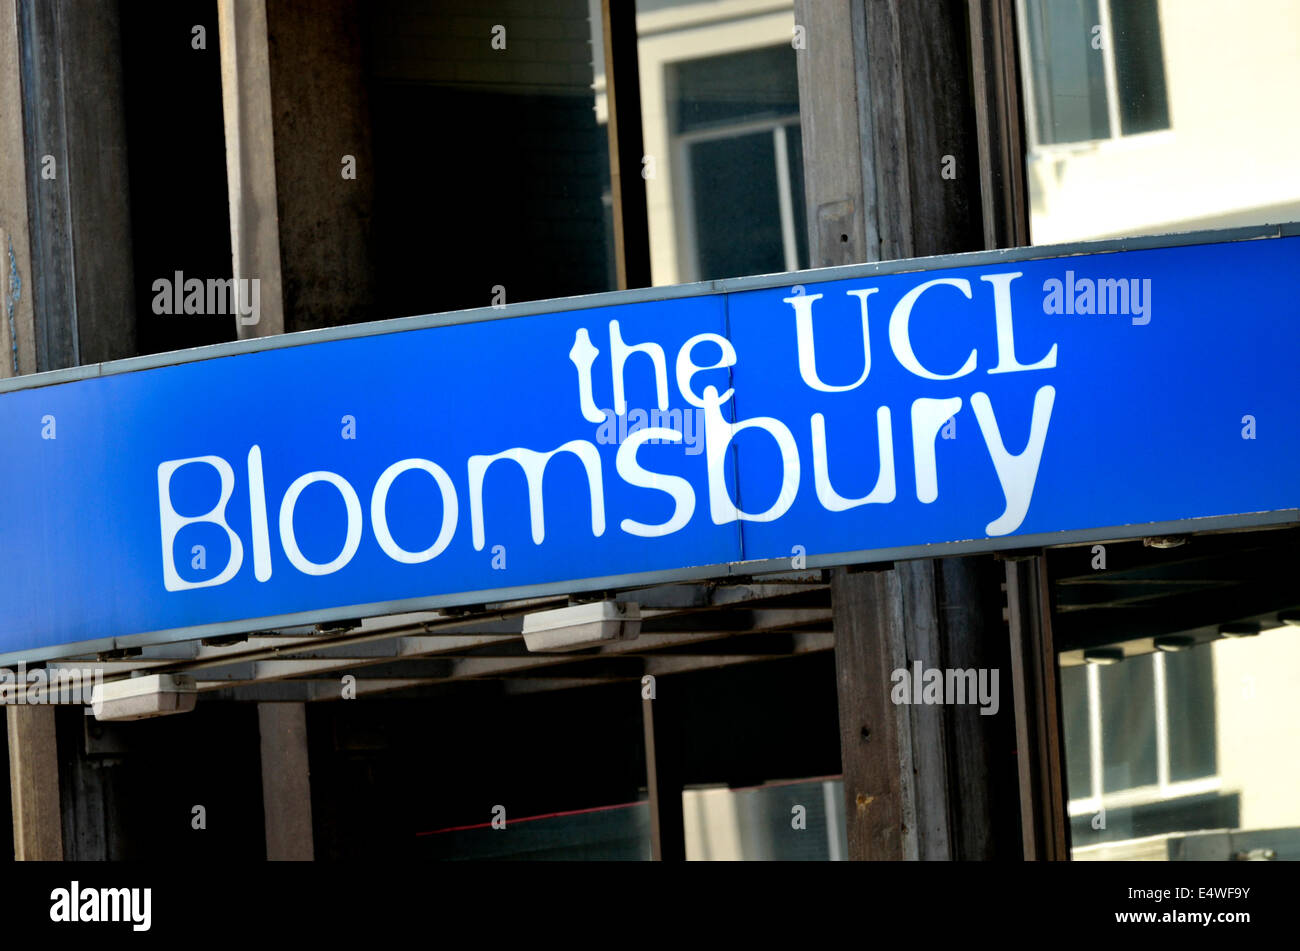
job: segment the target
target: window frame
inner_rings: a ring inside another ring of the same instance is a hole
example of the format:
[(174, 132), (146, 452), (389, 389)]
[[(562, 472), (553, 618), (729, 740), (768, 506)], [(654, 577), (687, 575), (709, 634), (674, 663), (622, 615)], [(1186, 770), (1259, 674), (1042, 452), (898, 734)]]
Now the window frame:
[(798, 243), (795, 228), (806, 227), (805, 222), (795, 220), (793, 186), (790, 163), (790, 134), (793, 126), (795, 136), (801, 134), (801, 118), (797, 113), (790, 116), (759, 119), (672, 134), (670, 141), (672, 160), (676, 165), (673, 180), (674, 213), (681, 225), (676, 229), (679, 276), (687, 283), (703, 280), (700, 267), (694, 185), (690, 160), (690, 148), (697, 143), (745, 136), (768, 131), (772, 133), (772, 143), (777, 180), (784, 269), (790, 272), (800, 270)]
[[(1106, 792), (1104, 780), (1104, 751), (1102, 745), (1102, 704), (1100, 678), (1101, 670), (1097, 664), (1086, 664), (1087, 688), (1089, 779), (1089, 795), (1067, 799), (1067, 812), (1071, 820), (1080, 816), (1094, 815), (1105, 810), (1144, 806), (1189, 796), (1220, 792), (1223, 787), (1217, 759), (1215, 773), (1192, 779), (1171, 781), (1168, 701), (1165, 651), (1155, 650), (1152, 657), (1152, 685), (1155, 713), (1157, 782)], [(1067, 759), (1071, 752), (1067, 745), (1065, 752)], [(1068, 787), (1062, 792), (1069, 797)]]
[[(1175, 136), (1172, 111), (1166, 128), (1144, 132), (1123, 133), (1110, 6), (1111, 0), (1097, 0), (1099, 23), (1104, 41), (1101, 49), (1109, 136), (1048, 144), (1040, 141), (1037, 117), (1037, 81), (1033, 67), (1033, 44), (1028, 25), (1027, 4), (1033, 0), (1015, 0), (1016, 39), (1021, 55), (1016, 67), (1026, 80), (1021, 85), (1025, 118), (1023, 131), (1027, 148), (1027, 160), (1053, 159), (1083, 152), (1122, 150), (1147, 147), (1171, 141)], [(1168, 109), (1168, 91), (1166, 86), (1166, 105)]]

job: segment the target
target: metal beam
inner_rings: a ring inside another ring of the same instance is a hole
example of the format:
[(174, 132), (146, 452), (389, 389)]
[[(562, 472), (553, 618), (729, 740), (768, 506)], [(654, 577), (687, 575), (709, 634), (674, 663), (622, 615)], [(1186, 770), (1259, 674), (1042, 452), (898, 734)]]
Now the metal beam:
[[(520, 617), (483, 618), (472, 622), (424, 614), (416, 618), (404, 618), (394, 625), (364, 622), (357, 632), (334, 638), (321, 637), (301, 638), (252, 637), (236, 644), (212, 646), (189, 641), (172, 652), (175, 656), (105, 661), (92, 660), (51, 662), (49, 668), (100, 668), (109, 677), (126, 675), (137, 668), (180, 672), (204, 671), (202, 682), (226, 685), (350, 670), (400, 659), (459, 654), (481, 648), (522, 643), (518, 634), (455, 634), (449, 633), (399, 634), (411, 625), (425, 632), (457, 630), (519, 628)], [(672, 632), (649, 632), (634, 640), (599, 647), (598, 654), (633, 654), (753, 633), (830, 625), (829, 608), (760, 608), (737, 615), (738, 629)], [(568, 662), (590, 654), (537, 655), (521, 653), (516, 659), (478, 656), (460, 657), (454, 677), (481, 676), (473, 671), (517, 670)], [(675, 623), (672, 619), (704, 616), (667, 609), (649, 619), (649, 623)], [(726, 597), (738, 599), (770, 591), (739, 586)], [(175, 645), (165, 645), (150, 652), (156, 655)]]
[[(357, 698), (401, 690), (418, 690), (471, 682), (497, 686), (506, 693), (519, 694), (638, 680), (645, 672), (660, 676), (772, 660), (834, 648), (834, 636), (824, 631), (793, 635), (790, 650), (782, 654), (753, 653), (641, 658), (634, 655), (603, 656), (595, 654), (513, 658), (480, 658), (475, 660), (503, 662), (478, 665), (463, 673), (450, 676), (370, 676), (359, 670), (349, 688)], [(197, 688), (215, 699), (241, 701), (314, 701), (343, 699), (340, 682), (332, 679), (296, 680), (260, 681), (198, 680)], [(547, 677), (546, 670), (567, 665), (583, 665), (591, 675), (576, 674), (567, 668), (556, 677)], [(617, 671), (608, 665), (613, 661), (629, 662)], [(549, 663), (528, 663), (540, 659)]]

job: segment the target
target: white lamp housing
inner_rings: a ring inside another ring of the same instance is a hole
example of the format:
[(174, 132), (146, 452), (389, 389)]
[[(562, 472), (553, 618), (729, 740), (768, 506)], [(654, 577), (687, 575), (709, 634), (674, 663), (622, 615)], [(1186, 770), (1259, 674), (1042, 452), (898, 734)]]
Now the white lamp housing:
[(133, 720), (188, 712), (194, 709), (197, 698), (195, 683), (192, 677), (176, 674), (153, 674), (96, 684), (92, 690), (91, 705), (97, 719), (103, 721), (116, 721)]
[(563, 608), (529, 614), (524, 617), (522, 631), (527, 648), (534, 652), (570, 651), (599, 645), (610, 641), (635, 639), (639, 634), (641, 621), (638, 603), (605, 601), (573, 605)]

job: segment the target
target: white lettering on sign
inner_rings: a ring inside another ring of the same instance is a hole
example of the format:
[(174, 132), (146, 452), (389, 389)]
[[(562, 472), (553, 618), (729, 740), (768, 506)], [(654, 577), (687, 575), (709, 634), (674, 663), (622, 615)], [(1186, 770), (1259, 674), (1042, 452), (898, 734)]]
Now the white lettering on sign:
[[(759, 415), (732, 421), (723, 411), (736, 391), (696, 377), (736, 367), (741, 359), (730, 339), (715, 333), (698, 333), (680, 345), (673, 364), (661, 343), (627, 340), (617, 320), (610, 320), (602, 333), (579, 328), (567, 356), (577, 374), (576, 409), (585, 421), (607, 426), (612, 416), (656, 419), (628, 406), (625, 373), (630, 360), (654, 375), (654, 413), (669, 413), (671, 381), (683, 401), (702, 412), (704, 450), (695, 481), (653, 469), (637, 453), (648, 444), (683, 444), (683, 433), (668, 426), (638, 426), (620, 436), (612, 473), (602, 463), (596, 441), (572, 438), (552, 447), (493, 447), (460, 463), (468, 491), (470, 541), (477, 552), (485, 549), (493, 508), (499, 523), (504, 493), (526, 492), (532, 542), (540, 546), (546, 542), (545, 473), (556, 456), (573, 456), (581, 466), (588, 486), (591, 537), (605, 536), (607, 478), (667, 496), (672, 511), (653, 523), (619, 512), (618, 531), (641, 538), (662, 538), (684, 529), (698, 514), (697, 485), (707, 493), (708, 518), (715, 524), (777, 521), (790, 510), (805, 482), (800, 443), (806, 437), (812, 463), (812, 491), (821, 508), (834, 514), (869, 505), (888, 505), (897, 499), (896, 458), (909, 440), (895, 428), (909, 427), (915, 499), (928, 506), (944, 496), (944, 480), (963, 477), (961, 473), (944, 473), (937, 447), (941, 430), (970, 407), (1004, 498), (1002, 512), (990, 511), (985, 531), (993, 538), (1017, 531), (1028, 513), (1046, 443), (1056, 392), (1051, 384), (1036, 388), (1029, 408), (998, 404), (977, 385), (966, 394), (916, 398), (905, 406), (874, 406), (876, 459), (873, 488), (863, 497), (847, 497), (837, 492), (830, 448), (840, 440), (863, 442), (862, 433), (829, 426), (823, 412), (797, 422)], [(382, 554), (398, 564), (419, 565), (442, 556), (459, 532), (461, 507), (451, 459), (406, 458), (391, 462), (371, 485), (337, 472), (313, 469), (295, 477), (279, 500), (268, 497), (261, 445), (250, 446), (246, 458), (253, 574), (262, 583), (274, 576), (273, 540), (291, 568), (307, 576), (329, 576), (352, 562), (369, 530)], [(238, 487), (234, 464), (211, 453), (163, 461), (157, 471), (164, 586), (171, 592), (222, 585), (241, 572), (246, 544), (227, 517), (227, 508)], [(955, 367), (926, 365), (914, 349), (912, 315), (921, 297), (951, 300), (959, 333), (975, 332), (980, 313), (971, 281), (946, 277), (927, 280), (909, 289), (893, 307), (885, 332), (896, 363), (918, 379), (947, 382), (968, 378), (989, 361), (963, 340), (957, 352), (966, 354)], [(826, 380), (815, 359), (815, 314), (825, 294), (796, 294), (782, 299), (792, 310), (798, 377), (813, 391), (835, 395), (865, 386), (872, 371), (869, 300), (880, 289), (866, 286), (843, 292), (857, 300), (863, 347), (859, 373), (854, 339), (850, 371), (857, 379)], [(1010, 288), (1020, 271), (979, 276), (988, 289), (997, 359), (987, 374), (1053, 370), (1058, 363), (1056, 343), (1044, 355), (1016, 353)], [(345, 518), (325, 561), (311, 561), (300, 548), (295, 517), (301, 493), (316, 485), (327, 486), (342, 500)], [(179, 574), (174, 551), (179, 532), (198, 523), (215, 526), (227, 535), (230, 551), (214, 577), (190, 581)], [(419, 521), (428, 534), (413, 551), (397, 543), (390, 526), (389, 494), (397, 480), (441, 510), (441, 518)], [(762, 456), (774, 466), (769, 497), (740, 499), (740, 486), (727, 483), (738, 435), (748, 432), (744, 439), (769, 446)], [(217, 497), (199, 514), (180, 515), (172, 494), (176, 473), (186, 467), (209, 467), (218, 477)], [(595, 390), (610, 380), (615, 414), (599, 409)], [(837, 484), (858, 483), (857, 473), (840, 473)], [(718, 348), (714, 362), (698, 355), (707, 347)], [(278, 513), (273, 538), (268, 512)], [(608, 341), (604, 352), (592, 339)]]

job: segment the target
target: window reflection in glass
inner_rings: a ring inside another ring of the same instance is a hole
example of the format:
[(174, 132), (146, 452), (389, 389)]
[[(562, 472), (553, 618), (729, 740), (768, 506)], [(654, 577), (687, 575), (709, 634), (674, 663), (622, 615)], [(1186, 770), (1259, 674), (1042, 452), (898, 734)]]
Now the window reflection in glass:
[(1300, 86), (1300, 0), (1251, 0), (1226, 7), (1211, 0), (1018, 0), (1019, 41), (1027, 142), (1027, 174), (1032, 242), (1042, 244), (1300, 220), (1300, 124), (1289, 121), (1291, 92)]
[(735, 789), (724, 787), (688, 788), (683, 791), (683, 811), (686, 858), (691, 861), (839, 861), (848, 852), (842, 781), (841, 777), (765, 784), (761, 786)]
[[(361, 6), (368, 46), (367, 106), (373, 129), (375, 195), (372, 230), (378, 294), (377, 313), (399, 316), (484, 306), (502, 298), (510, 302), (587, 294), (616, 288), (602, 29), (599, 5), (586, 0), (550, 0), (545, 4), (522, 5), (504, 0), (372, 0)], [(431, 280), (431, 262), (453, 279)], [(428, 241), (412, 239), (423, 234), (439, 240), (433, 257)]]
[(1078, 665), (1061, 669), (1061, 700), (1073, 852), (1075, 859), (1230, 859), (1248, 856), (1300, 860), (1300, 759), (1300, 721), (1295, 704), (1300, 694), (1300, 628), (1275, 622), (1256, 637), (1214, 640), (1179, 652), (1133, 653), (1114, 666)]
[(794, 23), (793, 4), (758, 0), (637, 0), (638, 58), (640, 72), (647, 199), (653, 284), (658, 285), (800, 269), (807, 266), (796, 52), (791, 44)]

